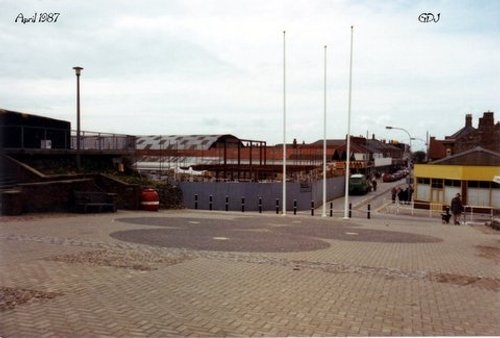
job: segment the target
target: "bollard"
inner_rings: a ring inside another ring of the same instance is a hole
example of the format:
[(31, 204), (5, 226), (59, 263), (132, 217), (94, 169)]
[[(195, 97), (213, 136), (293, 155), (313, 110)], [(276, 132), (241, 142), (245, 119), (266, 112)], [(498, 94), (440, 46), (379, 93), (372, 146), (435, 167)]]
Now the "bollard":
[(276, 214), (279, 214), (279, 199), (276, 199)]
[(262, 213), (262, 198), (263, 197), (259, 196), (258, 207), (259, 213)]
[(352, 218), (352, 203), (349, 203), (349, 205), (348, 218)]
[(226, 194), (225, 201), (225, 211), (228, 211), (229, 209), (229, 198)]
[(209, 195), (209, 210), (213, 210), (213, 196), (211, 195)]
[(297, 212), (297, 201), (298, 200), (294, 199), (293, 204), (293, 212), (295, 216)]
[(241, 212), (244, 212), (245, 210), (245, 197), (242, 197), (241, 200)]
[(198, 194), (195, 194), (194, 197), (194, 208), (195, 210), (198, 209)]
[(311, 216), (314, 216), (314, 200), (312, 200), (311, 203)]
[(331, 202), (330, 205), (330, 217), (333, 217), (333, 202)]
[(370, 219), (371, 217), (371, 206), (369, 203), (367, 206), (367, 218)]

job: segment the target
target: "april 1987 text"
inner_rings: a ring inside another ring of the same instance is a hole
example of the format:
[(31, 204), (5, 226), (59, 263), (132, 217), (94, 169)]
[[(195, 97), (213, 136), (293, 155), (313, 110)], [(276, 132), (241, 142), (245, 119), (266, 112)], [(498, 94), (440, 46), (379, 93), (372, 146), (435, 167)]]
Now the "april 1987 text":
[(56, 23), (61, 13), (49, 12), (35, 13), (34, 14), (30, 16), (26, 16), (22, 13), (18, 14), (15, 19), (15, 23), (19, 22), (24, 24), (29, 23)]

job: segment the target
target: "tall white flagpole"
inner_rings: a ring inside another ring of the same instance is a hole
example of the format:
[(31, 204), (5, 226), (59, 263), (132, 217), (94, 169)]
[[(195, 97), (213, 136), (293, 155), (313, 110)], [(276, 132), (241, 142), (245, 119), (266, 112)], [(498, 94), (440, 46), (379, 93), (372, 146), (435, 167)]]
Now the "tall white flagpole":
[(327, 180), (326, 173), (326, 148), (327, 150), (326, 143), (326, 135), (327, 127), (326, 129), (327, 117), (327, 47), (325, 44), (324, 49), (324, 99), (323, 130), (323, 196), (323, 200), (322, 217), (326, 217), (326, 178)]
[(349, 219), (348, 213), (349, 197), (349, 188), (350, 166), (350, 140), (351, 118), (351, 108), (352, 86), (352, 74), (353, 52), (353, 26), (351, 26), (351, 36), (350, 55), (349, 78), (349, 83), (348, 106), (348, 119), (347, 138), (346, 161), (346, 167), (345, 188), (345, 192), (344, 215), (344, 219)]
[(283, 169), (282, 178), (283, 182), (282, 203), (282, 215), (286, 215), (286, 31), (283, 31)]

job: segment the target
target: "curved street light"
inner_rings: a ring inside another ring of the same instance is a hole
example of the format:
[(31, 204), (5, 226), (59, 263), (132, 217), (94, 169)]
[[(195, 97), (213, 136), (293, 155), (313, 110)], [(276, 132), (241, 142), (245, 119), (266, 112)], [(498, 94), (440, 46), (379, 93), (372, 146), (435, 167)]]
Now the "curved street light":
[(81, 70), (83, 70), (83, 68), (78, 66), (76, 66), (72, 68), (75, 70), (75, 74), (77, 79), (77, 134), (76, 138), (77, 158), (77, 167), (79, 171), (81, 169), (80, 148), (80, 78)]

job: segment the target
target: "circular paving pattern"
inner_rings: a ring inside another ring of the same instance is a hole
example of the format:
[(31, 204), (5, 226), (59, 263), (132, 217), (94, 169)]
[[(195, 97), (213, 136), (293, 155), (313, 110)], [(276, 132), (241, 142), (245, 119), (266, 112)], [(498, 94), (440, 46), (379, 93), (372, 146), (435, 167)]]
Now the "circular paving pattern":
[(110, 235), (114, 238), (126, 241), (144, 244), (166, 247), (185, 248), (197, 250), (231, 251), (238, 252), (283, 252), (306, 251), (326, 248), (330, 245), (327, 242), (316, 239), (298, 236), (282, 235), (276, 233), (256, 232), (250, 232), (242, 230), (228, 231), (219, 231), (211, 229), (199, 230), (194, 231), (190, 229), (150, 229), (146, 230), (135, 230), (116, 232)]
[(317, 224), (313, 226), (307, 225), (300, 227), (292, 226), (278, 229), (289, 234), (290, 234), (336, 240), (371, 242), (396, 243), (429, 243), (443, 241), (440, 239), (435, 237), (404, 232), (380, 230), (366, 229), (349, 225), (340, 226), (328, 224)]
[(311, 220), (296, 220), (292, 221), (275, 218), (242, 217), (230, 220), (226, 219), (210, 219), (158, 217), (145, 217), (141, 218), (121, 218), (116, 220), (122, 222), (143, 225), (156, 226), (152, 229), (140, 229), (120, 231), (112, 233), (111, 237), (123, 241), (165, 247), (182, 248), (198, 250), (244, 252), (288, 252), (307, 251), (323, 249), (331, 245), (323, 239), (330, 240), (394, 243), (429, 243), (443, 241), (435, 237), (402, 232), (367, 229), (358, 226), (354, 227), (347, 223), (339, 223), (329, 224), (324, 222)]

